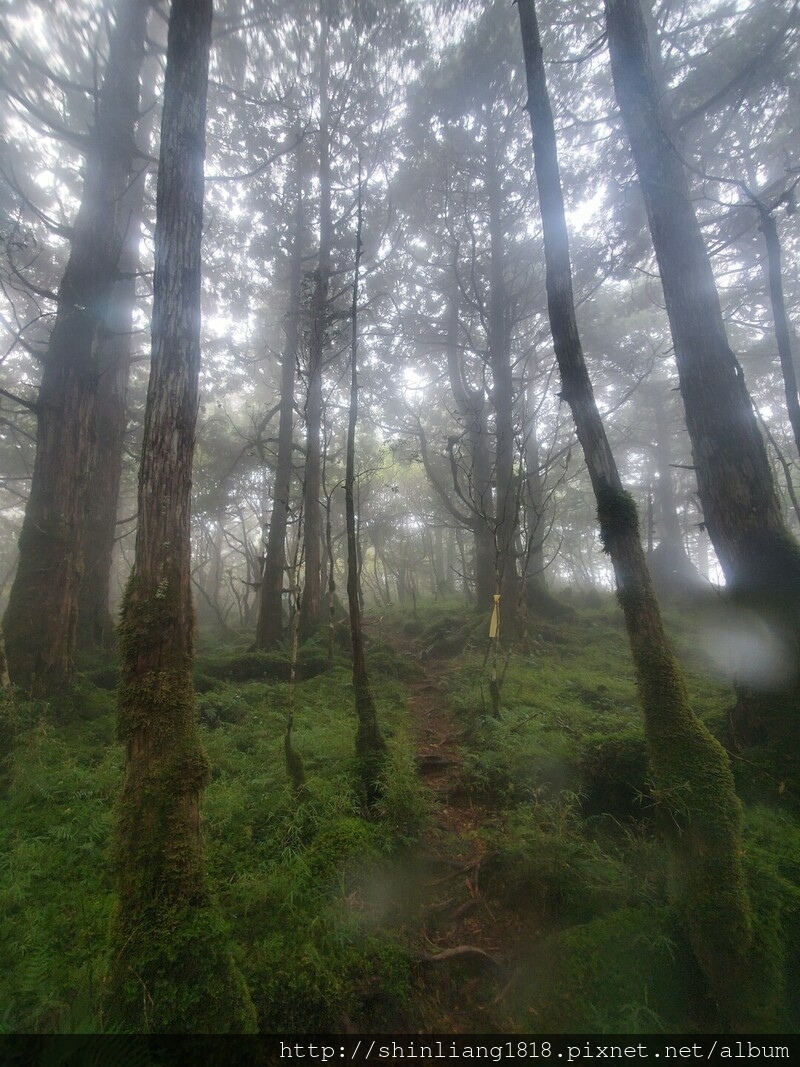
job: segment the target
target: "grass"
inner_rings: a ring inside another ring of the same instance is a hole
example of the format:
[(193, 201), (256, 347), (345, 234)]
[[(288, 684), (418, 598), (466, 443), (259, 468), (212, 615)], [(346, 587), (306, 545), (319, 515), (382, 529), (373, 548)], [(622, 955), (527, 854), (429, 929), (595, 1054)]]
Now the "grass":
[[(558, 623), (532, 623), (527, 655), (515, 651), (503, 665), (499, 719), (490, 714), (484, 638), (472, 637), (463, 653), (435, 666), (463, 737), (460, 788), (489, 814), (477, 831), (485, 847), (480, 889), (486, 907), (512, 916), (520, 934), (510, 980), (500, 992), (471, 975), (468, 983), (491, 1008), (481, 1019), (488, 1032), (702, 1032), (714, 1026), (714, 1016), (667, 894), (666, 859), (654, 827), (636, 692), (620, 615), (611, 598)], [(283, 736), (290, 696), (282, 668), (234, 648), (229, 655), (217, 647), (198, 660), (198, 715), (213, 771), (203, 806), (209, 872), (265, 1032), (395, 1032), (418, 1028), (430, 1014), (424, 998), (438, 997), (437, 1018), (458, 1025), (465, 984), (422, 977), (414, 960), (419, 935), (386, 887), (397, 881), (437, 809), (416, 773), (406, 687), (419, 670), (412, 656), (395, 653), (391, 642), (441, 640), (470, 621), (460, 603), (387, 610), (369, 656), (380, 719), (390, 745), (380, 808), (367, 818), (361, 810), (355, 780), (353, 695), (348, 661), (338, 650), (333, 668), (317, 674), (318, 652), (307, 652), (308, 673), (295, 692), (293, 742), (305, 765), (307, 783), (301, 799), (292, 794), (284, 765)], [(79, 682), (71, 714), (37, 703), (5, 707), (4, 732), (14, 735), (14, 757), (5, 764), (0, 813), (0, 1032), (81, 1033), (103, 1028), (98, 1013), (113, 895), (108, 845), (123, 758), (115, 739), (115, 694), (86, 678)], [(747, 788), (745, 856), (765, 953), (773, 959), (771, 1017), (776, 1027), (797, 1029), (800, 1006), (791, 976), (800, 950), (800, 827), (794, 786), (771, 778), (768, 764), (750, 759), (736, 771)], [(712, 728), (720, 728), (731, 691), (707, 675), (696, 654), (702, 621), (686, 613), (666, 618), (686, 666), (693, 703)]]

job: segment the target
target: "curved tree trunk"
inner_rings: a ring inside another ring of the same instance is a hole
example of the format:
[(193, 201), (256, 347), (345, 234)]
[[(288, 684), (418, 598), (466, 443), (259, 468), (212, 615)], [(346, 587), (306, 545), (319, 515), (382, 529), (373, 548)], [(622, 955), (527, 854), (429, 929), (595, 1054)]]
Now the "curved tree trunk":
[(74, 224), (70, 255), (59, 289), (56, 319), (50, 338), (37, 404), (37, 450), (30, 494), (19, 542), (19, 563), (4, 620), (9, 668), (13, 682), (34, 695), (47, 696), (67, 686), (72, 678), (84, 544), (84, 531), (98, 385), (102, 367), (99, 357), (103, 335), (114, 329), (109, 321), (121, 252), (130, 220), (125, 197), (135, 153), (134, 131), (138, 115), (139, 81), (149, 0), (121, 0), (110, 39), (108, 66), (98, 100), (97, 121), (91, 136), (81, 205)]
[(797, 727), (798, 663), (800, 659), (800, 548), (786, 527), (767, 454), (740, 365), (728, 343), (713, 272), (694, 211), (683, 164), (666, 108), (657, 91), (639, 0), (606, 0), (606, 19), (615, 89), (636, 165), (662, 281), (705, 523), (732, 593), (764, 611), (785, 636), (787, 661), (794, 676), (776, 700), (743, 700), (732, 725), (740, 740), (760, 740)]
[(751, 915), (741, 862), (741, 815), (727, 754), (692, 713), (682, 675), (667, 643), (640, 539), (636, 509), (631, 496), (623, 488), (594, 397), (582, 350), (574, 307), (568, 237), (558, 165), (555, 133), (533, 0), (518, 0), (526, 70), (536, 177), (543, 221), (549, 318), (562, 382), (562, 396), (570, 405), (597, 502), (602, 542), (614, 566), (619, 600), (623, 610), (643, 709), (650, 765), (676, 870), (675, 884), (698, 960), (729, 1023), (748, 1025), (741, 1016), (751, 935)]
[(152, 351), (139, 486), (139, 514), (134, 569), (127, 589), (120, 632), (122, 671), (119, 692), (119, 734), (126, 747), (125, 776), (119, 807), (116, 840), (118, 902), (112, 935), (109, 1012), (132, 1031), (227, 1033), (255, 1029), (254, 1011), (242, 978), (232, 960), (227, 937), (205, 881), (200, 828), (200, 795), (208, 776), (208, 762), (200, 742), (192, 682), (193, 618), (190, 584), (190, 493), (198, 400), (201, 264), (206, 98), (212, 14), (212, 0), (173, 0), (169, 27), (157, 197)]

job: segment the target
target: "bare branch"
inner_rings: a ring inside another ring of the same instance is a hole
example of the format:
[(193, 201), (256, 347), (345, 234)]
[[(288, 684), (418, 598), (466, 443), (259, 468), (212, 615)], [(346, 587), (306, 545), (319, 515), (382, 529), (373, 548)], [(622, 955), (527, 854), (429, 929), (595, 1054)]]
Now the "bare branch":
[(4, 396), (35, 414), (38, 414), (38, 405), (34, 402), (27, 400), (12, 393), (4, 388), (0, 387), (0, 395)]

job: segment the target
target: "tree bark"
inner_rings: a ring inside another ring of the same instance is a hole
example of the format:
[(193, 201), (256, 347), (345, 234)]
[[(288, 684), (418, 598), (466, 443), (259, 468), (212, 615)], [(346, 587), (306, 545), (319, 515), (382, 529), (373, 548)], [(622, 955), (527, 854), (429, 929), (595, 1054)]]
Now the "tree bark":
[(311, 636), (319, 623), (321, 611), (321, 563), (322, 523), (320, 498), (321, 486), (322, 375), (327, 336), (329, 286), (331, 270), (331, 252), (333, 233), (331, 195), (331, 170), (329, 21), (328, 0), (321, 0), (320, 12), (321, 26), (319, 46), (320, 56), (319, 92), (320, 124), (318, 135), (320, 198), (320, 244), (313, 297), (306, 412), (306, 456), (304, 486), (304, 579), (300, 610), (299, 631), (300, 639), (305, 640)]
[(139, 514), (134, 569), (127, 589), (120, 632), (122, 664), (119, 694), (119, 735), (125, 746), (125, 772), (116, 828), (117, 894), (109, 994), (109, 1013), (134, 1032), (232, 1032), (255, 1030), (255, 1015), (245, 984), (231, 957), (228, 939), (206, 884), (200, 828), (200, 796), (208, 777), (208, 762), (200, 742), (192, 682), (193, 622), (190, 582), (190, 502), (200, 363), (199, 341), (206, 100), (212, 14), (212, 0), (173, 0), (169, 25), (157, 197), (152, 350), (139, 485)]
[(489, 358), (492, 374), (492, 398), (495, 415), (495, 501), (494, 532), (497, 580), (497, 590), (502, 596), (504, 629), (513, 628), (520, 600), (520, 588), (515, 548), (519, 505), (518, 480), (514, 476), (514, 463), (516, 454), (513, 411), (514, 399), (505, 275), (505, 239), (499, 153), (495, 119), (489, 104), (486, 120), (486, 164), (489, 207), (490, 269), (488, 330)]
[(79, 598), (77, 646), (83, 652), (110, 648), (114, 643), (115, 622), (110, 611), (110, 582), (114, 548), (117, 537), (117, 506), (122, 473), (124, 441), (127, 421), (126, 397), (130, 370), (131, 337), (136, 296), (135, 274), (138, 269), (142, 203), (144, 191), (144, 173), (143, 169), (125, 192), (122, 204), (123, 242), (119, 265), (120, 273), (110, 296), (108, 322), (98, 338), (98, 374), (94, 428), (90, 441), (87, 505), (83, 546), (83, 564)]
[(657, 486), (656, 532), (658, 544), (648, 555), (650, 569), (658, 595), (663, 598), (680, 596), (699, 586), (699, 577), (686, 551), (678, 513), (671, 464), (670, 441), (665, 392), (668, 386), (662, 383), (662, 388), (652, 396), (653, 422), (655, 433), (655, 451), (658, 481)]
[(733, 743), (746, 744), (775, 740), (785, 749), (796, 745), (800, 691), (800, 548), (786, 527), (767, 454), (740, 365), (729, 346), (712, 269), (692, 205), (686, 176), (667, 111), (656, 89), (639, 0), (606, 0), (606, 18), (615, 88), (635, 160), (662, 280), (705, 523), (734, 599), (762, 613), (784, 641), (788, 680), (777, 681), (772, 692), (757, 693), (741, 686), (729, 719)]
[(56, 319), (50, 338), (37, 404), (37, 452), (29, 498), (19, 542), (19, 562), (4, 621), (9, 667), (13, 682), (33, 695), (46, 696), (68, 687), (73, 674), (84, 545), (84, 530), (98, 389), (103, 369), (99, 353), (114, 324), (110, 320), (121, 252), (130, 220), (125, 197), (135, 153), (134, 130), (138, 116), (139, 80), (149, 2), (145, 0), (121, 0), (110, 37), (108, 66), (98, 100), (96, 128), (91, 133), (81, 205), (74, 224), (70, 254), (59, 289)]
[(298, 154), (296, 180), (294, 229), (289, 269), (289, 298), (285, 325), (286, 341), (283, 351), (281, 373), (281, 392), (274, 496), (261, 583), (255, 644), (257, 649), (273, 650), (283, 638), (283, 591), (286, 568), (286, 540), (291, 498), (295, 369), (300, 345), (302, 258), (305, 227), (301, 164)]
[[(491, 459), (489, 451), (489, 432), (486, 424), (485, 403), (482, 391), (470, 388), (466, 382), (458, 342), (459, 318), (459, 294), (456, 256), (454, 252), (450, 273), (447, 313), (447, 359), (449, 380), (459, 414), (465, 426), (470, 465), (469, 491), (460, 495), (469, 509), (469, 524), (473, 532), (476, 604), (479, 611), (491, 610), (493, 595), (496, 589), (495, 550), (493, 531), (494, 515), (491, 487)], [(451, 513), (458, 518), (458, 513), (451, 508)], [(456, 478), (454, 488), (459, 490)]]
[[(140, 255), (139, 250), (147, 168), (140, 158), (135, 164), (121, 203), (120, 218), (121, 248), (117, 279), (110, 294), (108, 321), (98, 336), (98, 368), (95, 422), (90, 441), (87, 505), (78, 616), (77, 647), (82, 653), (109, 649), (114, 645), (116, 622), (110, 608), (110, 586), (114, 552), (118, 536), (117, 518), (127, 420), (127, 392), (131, 366), (132, 333)], [(155, 114), (156, 72), (152, 60), (143, 67), (144, 98), (137, 130), (139, 143), (146, 152)]]
[(526, 493), (525, 504), (527, 535), (523, 557), (525, 561), (524, 573), (526, 606), (529, 610), (546, 616), (560, 608), (563, 612), (563, 606), (558, 605), (547, 589), (545, 574), (544, 542), (546, 529), (545, 517), (544, 480), (540, 467), (539, 449), (534, 418), (530, 413), (534, 408), (533, 388), (529, 388), (527, 408), (529, 412), (524, 434), (525, 482)]
[(348, 426), (346, 449), (345, 506), (347, 541), (347, 586), (357, 726), (356, 750), (362, 787), (368, 803), (372, 803), (378, 797), (386, 747), (378, 723), (377, 714), (367, 671), (361, 614), (358, 549), (355, 501), (355, 438), (358, 415), (358, 347), (359, 341), (358, 316), (359, 274), (362, 251), (362, 194), (360, 164), (359, 160), (356, 249), (351, 318), (351, 371)]
[(527, 81), (535, 170), (543, 223), (549, 319), (562, 382), (562, 396), (570, 405), (597, 502), (602, 542), (612, 561), (643, 707), (651, 771), (676, 869), (675, 882), (696, 955), (728, 1022), (740, 1026), (751, 935), (751, 914), (741, 862), (741, 814), (726, 753), (691, 711), (683, 677), (666, 641), (639, 534), (637, 512), (631, 496), (623, 488), (594, 397), (583, 354), (574, 306), (569, 247), (554, 129), (536, 15), (532, 0), (518, 0)]
[(790, 332), (784, 296), (781, 265), (781, 247), (774, 215), (768, 206), (753, 198), (759, 213), (760, 229), (764, 236), (767, 255), (766, 275), (777, 347), (782, 373), (788, 414), (797, 450), (800, 455), (800, 399), (795, 366), (792, 353)]
[(615, 89), (636, 165), (662, 281), (705, 522), (729, 586), (743, 594), (778, 606), (795, 649), (800, 623), (797, 607), (800, 597), (800, 550), (786, 527), (767, 454), (740, 365), (728, 343), (713, 272), (693, 207), (685, 172), (665, 104), (657, 92), (639, 0), (606, 0), (606, 19)]

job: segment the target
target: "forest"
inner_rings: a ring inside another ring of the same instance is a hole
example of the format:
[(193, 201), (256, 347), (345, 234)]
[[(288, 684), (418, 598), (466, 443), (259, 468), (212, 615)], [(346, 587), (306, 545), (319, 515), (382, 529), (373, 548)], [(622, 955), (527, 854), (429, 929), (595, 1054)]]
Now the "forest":
[(800, 1027), (800, 397), (798, 389), (800, 117), (800, 5), (789, 0), (216, 0), (6, 0), (0, 25), (0, 1035), (798, 1034)]

